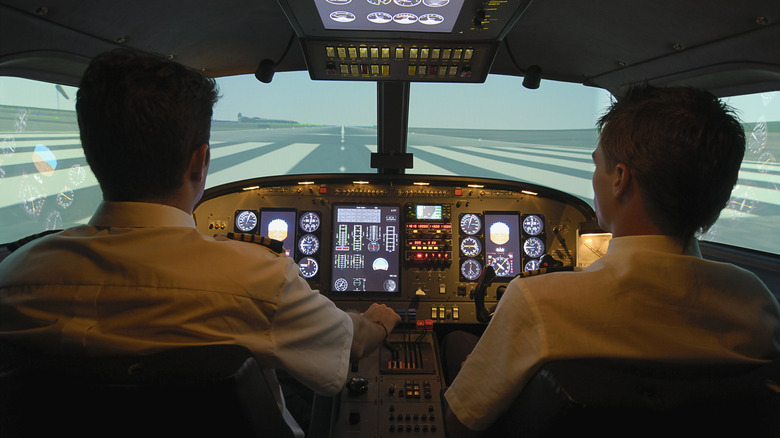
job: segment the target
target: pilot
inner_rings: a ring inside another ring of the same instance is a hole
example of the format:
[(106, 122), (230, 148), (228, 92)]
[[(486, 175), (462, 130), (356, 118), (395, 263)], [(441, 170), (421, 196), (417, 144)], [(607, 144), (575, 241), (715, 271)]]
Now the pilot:
[(84, 154), (101, 187), (104, 199), (87, 224), (37, 239), (21, 247), (0, 263), (0, 339), (46, 353), (72, 355), (144, 354), (188, 345), (239, 344), (249, 348), (263, 367), (282, 370), (319, 394), (336, 394), (346, 381), (350, 358), (360, 358), (378, 346), (401, 319), (385, 305), (372, 304), (363, 314), (345, 313), (303, 281), (293, 260), (262, 245), (203, 235), (196, 230), (191, 212), (203, 193), (210, 160), (209, 139), (212, 109), (218, 97), (214, 81), (169, 59), (123, 50), (97, 56), (85, 71), (78, 94), (76, 106)]
[(761, 362), (780, 356), (780, 311), (776, 300), (764, 284), (752, 273), (732, 265), (703, 260), (695, 236), (711, 227), (725, 206), (736, 182), (745, 147), (744, 130), (732, 111), (709, 92), (687, 88), (659, 88), (643, 86), (630, 89), (622, 98), (617, 99), (599, 121), (600, 141), (592, 156), (596, 167), (592, 178), (595, 208), (600, 226), (614, 235), (606, 255), (582, 271), (553, 273), (511, 281), (490, 322), (446, 392), (448, 434), (452, 437), (481, 436), (507, 409), (539, 367), (551, 360), (584, 357), (642, 358), (700, 360), (715, 362)]

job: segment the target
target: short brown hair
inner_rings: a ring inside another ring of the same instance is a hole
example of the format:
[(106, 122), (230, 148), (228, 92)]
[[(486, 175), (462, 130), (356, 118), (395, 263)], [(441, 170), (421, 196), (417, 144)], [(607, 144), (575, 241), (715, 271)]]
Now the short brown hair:
[(641, 189), (652, 219), (665, 233), (687, 241), (697, 233), (706, 231), (717, 219), (721, 211), (727, 204), (737, 179), (745, 148), (745, 136), (743, 127), (733, 110), (708, 91), (684, 87), (661, 88), (645, 85), (631, 88), (615, 101), (598, 123), (601, 147), (609, 164), (623, 163), (628, 166)]
[(76, 106), (82, 144), (87, 161), (99, 181), (105, 199), (115, 201), (130, 201), (170, 195), (181, 186), (183, 175), (196, 148), (209, 141), (213, 105), (218, 98), (214, 80), (161, 56), (123, 49), (96, 56), (87, 68), (78, 91)]

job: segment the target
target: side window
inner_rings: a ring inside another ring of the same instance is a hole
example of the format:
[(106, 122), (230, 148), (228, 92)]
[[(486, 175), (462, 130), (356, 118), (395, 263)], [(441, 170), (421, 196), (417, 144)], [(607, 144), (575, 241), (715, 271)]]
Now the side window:
[(725, 99), (728, 104), (735, 108), (745, 127), (746, 141), (746, 149), (738, 181), (728, 205), (722, 212), (718, 221), (701, 239), (778, 254), (780, 250), (780, 241), (772, 237), (777, 233), (777, 225), (780, 218), (780, 141), (780, 92), (768, 92), (734, 97)]
[(76, 88), (54, 84), (9, 77), (0, 77), (0, 138), (3, 142), (0, 146), (0, 242), (8, 242), (46, 230), (63, 228), (86, 222), (102, 197), (101, 192), (87, 165), (81, 148), (75, 110)]

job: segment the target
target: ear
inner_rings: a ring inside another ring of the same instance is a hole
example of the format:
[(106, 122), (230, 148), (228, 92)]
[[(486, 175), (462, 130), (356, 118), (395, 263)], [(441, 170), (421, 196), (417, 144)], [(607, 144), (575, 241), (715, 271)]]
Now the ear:
[(201, 144), (193, 153), (188, 171), (191, 180), (199, 182), (205, 180), (207, 174), (210, 161), (210, 149), (208, 144)]
[(618, 163), (615, 168), (613, 184), (613, 193), (616, 198), (620, 198), (627, 194), (632, 185), (632, 177), (631, 170), (623, 163)]

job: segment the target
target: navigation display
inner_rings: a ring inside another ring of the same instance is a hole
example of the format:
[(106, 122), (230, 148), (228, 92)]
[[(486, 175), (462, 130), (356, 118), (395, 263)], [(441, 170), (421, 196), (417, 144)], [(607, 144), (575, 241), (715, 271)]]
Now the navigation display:
[(484, 216), (485, 244), (486, 265), (492, 265), (498, 277), (514, 277), (522, 271), (522, 254), (520, 248), (520, 225), (518, 213), (502, 212), (486, 212)]
[(398, 246), (401, 206), (387, 206), (356, 204), (334, 206), (333, 230), (331, 290), (336, 292), (353, 293), (363, 293), (374, 292), (391, 293), (398, 292), (400, 285), (399, 281), (400, 251)]
[(366, 30), (389, 31), (442, 32), (451, 32), (465, 0), (314, 0), (325, 30)]
[(442, 205), (429, 205), (417, 204), (416, 207), (416, 218), (419, 220), (442, 220)]
[(260, 213), (260, 227), (258, 231), (259, 234), (283, 242), (283, 246), (286, 256), (295, 257), (295, 253), (296, 243), (295, 239), (296, 227), (296, 210), (292, 209), (263, 209)]

